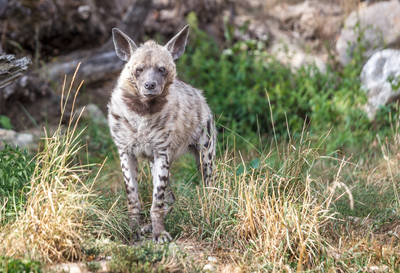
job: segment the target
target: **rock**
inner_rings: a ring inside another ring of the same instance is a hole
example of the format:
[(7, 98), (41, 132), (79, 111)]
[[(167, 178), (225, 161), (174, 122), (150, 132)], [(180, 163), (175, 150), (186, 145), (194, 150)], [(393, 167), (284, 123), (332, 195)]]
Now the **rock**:
[[(235, 16), (233, 24), (235, 25), (234, 36), (236, 39), (245, 41), (246, 40), (253, 39), (264, 42), (268, 42), (270, 35), (268, 30), (268, 26), (266, 22), (262, 20), (258, 20), (250, 16), (246, 15)], [(239, 31), (246, 25), (245, 31)]]
[(31, 147), (34, 143), (34, 138), (32, 134), (22, 133), (18, 133), (12, 130), (0, 129), (0, 149), (1, 149), (6, 145), (4, 144), (8, 144), (25, 148)]
[(82, 114), (81, 119), (95, 123), (95, 124), (103, 126), (103, 125), (107, 125), (107, 120), (105, 116), (101, 110), (97, 105), (93, 104), (89, 104), (76, 110), (76, 113), (79, 115), (82, 111)]
[(303, 49), (299, 40), (293, 37), (288, 33), (281, 30), (278, 24), (271, 23), (269, 27), (273, 38), (267, 51), (275, 58), (282, 63), (289, 66), (294, 69), (298, 69), (302, 66), (310, 65), (314, 65), (322, 72), (326, 71), (326, 62), (327, 56), (319, 55), (315, 55), (308, 53)]
[(209, 256), (207, 260), (211, 263), (217, 263), (217, 258), (212, 256)]
[(216, 269), (214, 265), (210, 263), (208, 264), (207, 264), (203, 267), (203, 271), (210, 272), (214, 272)]
[(294, 69), (298, 69), (303, 66), (311, 65), (315, 65), (320, 71), (325, 72), (326, 70), (326, 64), (324, 60), (320, 56), (309, 54), (303, 51), (300, 47), (295, 44), (290, 44), (278, 41), (273, 43), (269, 50), (270, 54), (276, 58), (279, 61), (284, 64), (289, 66)]
[[(290, 29), (305, 40), (327, 39), (330, 39), (339, 33), (343, 14), (341, 7), (338, 3), (330, 3), (319, 1), (306, 1), (292, 5), (285, 3), (280, 3), (274, 6), (269, 12), (270, 16), (279, 19), (286, 29)], [(320, 43), (325, 41), (321, 40)]]
[(370, 266), (366, 268), (366, 272), (371, 273), (378, 273), (389, 272), (389, 267), (386, 265), (379, 266), (373, 265), (371, 266)]
[(369, 118), (373, 120), (379, 107), (399, 99), (400, 95), (400, 50), (387, 49), (374, 53), (364, 66), (361, 73), (361, 80), (362, 86), (367, 92), (368, 101), (364, 108)]
[[(351, 61), (359, 36), (360, 30), (363, 34), (362, 44), (366, 49), (365, 56), (368, 57), (378, 50), (382, 49), (385, 45), (391, 47), (398, 45), (400, 41), (400, 1), (396, 0), (385, 2), (379, 2), (366, 6), (362, 6), (357, 10), (351, 13), (346, 20), (336, 44), (336, 49), (338, 54), (338, 58), (341, 64), (346, 65)], [(359, 23), (359, 29), (357, 26)]]

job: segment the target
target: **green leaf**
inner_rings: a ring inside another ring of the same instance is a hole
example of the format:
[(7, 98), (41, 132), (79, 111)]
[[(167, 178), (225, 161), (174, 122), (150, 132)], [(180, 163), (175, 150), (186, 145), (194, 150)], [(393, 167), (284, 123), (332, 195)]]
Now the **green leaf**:
[(250, 163), (250, 167), (254, 169), (257, 169), (259, 167), (260, 163), (260, 162), (259, 158), (257, 158), (253, 159)]
[(8, 130), (12, 129), (12, 125), (10, 120), (7, 116), (1, 115), (0, 116), (0, 127), (6, 129), (10, 129)]
[(244, 168), (243, 164), (240, 164), (236, 171), (236, 175), (238, 175), (238, 176), (244, 173)]

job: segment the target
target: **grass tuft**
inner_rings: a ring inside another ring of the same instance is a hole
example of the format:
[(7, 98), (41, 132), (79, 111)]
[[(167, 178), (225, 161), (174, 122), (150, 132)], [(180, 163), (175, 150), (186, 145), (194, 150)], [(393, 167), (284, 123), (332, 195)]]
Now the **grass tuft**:
[[(81, 165), (75, 162), (75, 158), (82, 147), (78, 141), (82, 132), (76, 131), (79, 118), (72, 115), (66, 128), (60, 124), (55, 132), (50, 136), (46, 135), (43, 141), (43, 146), (36, 156), (35, 161), (35, 168), (30, 180), (30, 189), (26, 196), (26, 204), (17, 216), (16, 220), (0, 227), (0, 253), (7, 256), (18, 257), (27, 257), (47, 262), (53, 262), (78, 259), (82, 258), (81, 245), (87, 227), (85, 221), (86, 211), (92, 208), (90, 201), (91, 189), (84, 182), (89, 172), (88, 166)], [(78, 67), (70, 84), (69, 90), (65, 92), (65, 86), (66, 80), (64, 80), (63, 95), (67, 101), (71, 95)], [(76, 90), (72, 106), (72, 113), (76, 97), (82, 84), (82, 82)], [(61, 112), (64, 116), (67, 103), (61, 105)]]
[[(327, 253), (329, 246), (326, 239), (322, 234), (324, 229), (334, 218), (334, 213), (331, 209), (336, 184), (340, 184), (340, 173), (344, 162), (336, 166), (336, 177), (330, 181), (325, 181), (320, 177), (313, 177), (313, 169), (318, 166), (317, 162), (327, 160), (319, 154), (319, 146), (312, 146), (311, 140), (304, 133), (298, 142), (290, 141), (287, 145), (260, 155), (246, 164), (244, 159), (239, 155), (227, 152), (218, 160), (215, 175), (216, 184), (208, 188), (197, 187), (198, 211), (193, 213), (193, 204), (190, 209), (191, 230), (184, 230), (201, 239), (209, 241), (215, 249), (226, 251), (235, 261), (239, 260), (251, 270), (284, 270), (288, 264), (300, 272), (306, 269), (313, 268), (317, 265), (322, 254)], [(327, 184), (332, 185), (321, 192), (321, 185)], [(185, 197), (181, 202), (185, 205)], [(184, 206), (179, 209), (184, 210)]]

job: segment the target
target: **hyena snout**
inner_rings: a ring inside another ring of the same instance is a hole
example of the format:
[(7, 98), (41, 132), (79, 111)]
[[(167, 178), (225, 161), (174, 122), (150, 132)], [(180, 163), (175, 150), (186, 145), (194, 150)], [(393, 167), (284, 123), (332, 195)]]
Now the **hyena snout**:
[(154, 90), (157, 84), (155, 81), (148, 81), (147, 83), (146, 81), (144, 85), (145, 89), (150, 90)]
[(143, 72), (143, 73), (137, 77), (137, 81), (139, 86), (140, 86), (140, 92), (146, 97), (151, 97), (159, 95), (162, 93), (164, 84), (165, 84), (165, 78), (155, 72), (154, 69), (149, 69), (144, 71)]

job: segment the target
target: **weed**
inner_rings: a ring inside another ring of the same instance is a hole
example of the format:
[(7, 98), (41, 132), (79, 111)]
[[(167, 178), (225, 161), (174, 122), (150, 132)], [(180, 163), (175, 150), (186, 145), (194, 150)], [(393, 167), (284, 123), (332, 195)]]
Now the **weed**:
[(0, 215), (0, 224), (4, 224), (9, 221), (15, 219), (16, 214), (23, 209), (26, 202), (26, 194), (30, 188), (30, 184), (29, 182), (34, 171), (35, 162), (32, 160), (32, 156), (25, 151), (17, 148), (6, 145), (0, 152), (0, 207), (2, 207), (2, 212)]
[(16, 259), (8, 257), (0, 256), (0, 272), (7, 273), (40, 273), (41, 271), (41, 265), (39, 262), (30, 260), (26, 260)]
[(100, 268), (100, 264), (98, 262), (94, 261), (90, 262), (87, 262), (87, 264), (86, 262), (88, 270), (91, 272), (97, 272)]
[(168, 251), (168, 245), (160, 246), (162, 247), (156, 246), (151, 242), (143, 244), (139, 247), (119, 246), (114, 248), (112, 252), (113, 256), (110, 266), (111, 272), (164, 272), (163, 266), (155, 266), (155, 264), (159, 262), (167, 255)]

